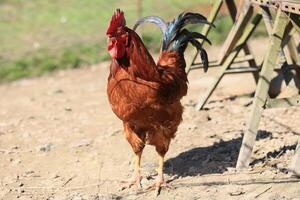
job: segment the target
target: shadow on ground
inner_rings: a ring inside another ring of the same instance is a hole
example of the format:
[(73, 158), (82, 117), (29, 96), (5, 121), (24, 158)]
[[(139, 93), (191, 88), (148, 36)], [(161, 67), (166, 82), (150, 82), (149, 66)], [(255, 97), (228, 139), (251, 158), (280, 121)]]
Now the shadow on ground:
[(194, 176), (206, 174), (218, 173), (222, 173), (227, 170), (228, 167), (234, 167), (236, 163), (238, 155), (242, 140), (242, 137), (237, 138), (229, 141), (221, 141), (212, 145), (208, 147), (201, 147), (193, 148), (180, 154), (175, 157), (170, 159), (165, 162), (165, 173), (170, 175), (189, 176)]
[[(165, 162), (165, 173), (170, 175), (187, 176), (194, 176), (208, 174), (215, 174), (222, 173), (228, 169), (226, 168), (232, 168), (236, 166), (238, 156), (242, 141), (242, 136), (228, 141), (222, 141), (215, 143), (211, 146), (205, 147), (199, 147), (190, 149), (180, 154), (173, 158), (169, 159)], [(257, 140), (265, 139), (272, 140), (272, 133), (270, 132), (260, 130), (257, 136)], [(254, 165), (259, 162), (263, 162), (265, 158), (254, 160), (251, 164)], [(267, 157), (274, 154), (278, 156), (277, 150), (273, 152), (269, 152), (266, 156)], [(286, 148), (289, 149), (294, 148), (294, 146)], [(282, 153), (282, 149), (278, 151)]]

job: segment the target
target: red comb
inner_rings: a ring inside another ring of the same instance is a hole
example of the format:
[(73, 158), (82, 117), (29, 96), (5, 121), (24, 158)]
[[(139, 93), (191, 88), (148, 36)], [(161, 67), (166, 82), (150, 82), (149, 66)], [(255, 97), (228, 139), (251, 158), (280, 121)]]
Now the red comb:
[(113, 15), (110, 22), (109, 26), (106, 33), (107, 35), (110, 34), (111, 34), (118, 31), (118, 28), (125, 27), (126, 23), (126, 19), (125, 21), (123, 10), (122, 12), (120, 9), (117, 9)]

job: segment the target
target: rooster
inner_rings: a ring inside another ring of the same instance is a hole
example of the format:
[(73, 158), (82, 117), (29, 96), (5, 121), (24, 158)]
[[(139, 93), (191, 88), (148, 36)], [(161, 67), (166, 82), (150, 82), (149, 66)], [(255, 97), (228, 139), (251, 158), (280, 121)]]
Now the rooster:
[[(111, 57), (110, 73), (108, 78), (107, 93), (110, 104), (113, 111), (119, 119), (123, 121), (124, 135), (131, 146), (135, 154), (135, 176), (133, 181), (129, 182), (128, 187), (138, 183), (140, 187), (142, 178), (140, 170), (141, 155), (146, 144), (153, 145), (158, 153), (158, 177), (157, 181), (153, 186), (159, 191), (166, 183), (163, 175), (164, 157), (168, 150), (172, 138), (174, 138), (178, 127), (182, 120), (183, 107), (180, 101), (182, 97), (187, 94), (187, 75), (185, 71), (186, 63), (184, 57), (184, 53), (189, 42), (196, 47), (204, 64), (204, 70), (206, 71), (208, 67), (208, 60), (206, 51), (203, 49), (201, 44), (197, 39), (202, 39), (210, 43), (206, 37), (196, 32), (191, 32), (184, 28), (187, 24), (194, 24), (199, 23), (210, 24), (205, 17), (197, 13), (183, 13), (169, 23), (164, 22), (161, 18), (154, 16), (150, 16), (142, 18), (136, 22), (133, 30), (127, 27), (124, 14), (121, 10), (117, 9), (113, 15), (109, 24), (106, 34), (108, 38), (108, 51)], [(147, 22), (153, 23), (159, 26), (163, 34), (162, 45), (157, 65), (135, 30), (138, 26)]]

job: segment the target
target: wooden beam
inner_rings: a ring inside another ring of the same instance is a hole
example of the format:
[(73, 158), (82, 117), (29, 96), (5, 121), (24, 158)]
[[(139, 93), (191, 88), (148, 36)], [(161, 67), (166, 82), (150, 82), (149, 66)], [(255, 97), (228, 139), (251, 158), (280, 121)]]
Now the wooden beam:
[[(244, 62), (248, 62), (250, 60), (254, 59), (254, 56), (250, 54), (248, 55), (237, 57), (236, 58), (233, 63), (234, 64), (242, 63)], [(209, 66), (210, 68), (215, 67), (220, 67), (220, 65), (217, 60), (216, 60), (209, 62)], [(196, 64), (192, 65), (191, 70), (203, 68), (203, 63), (194, 63)]]
[(292, 173), (294, 175), (298, 177), (300, 177), (300, 138), (298, 141), (298, 144), (295, 150), (295, 153), (292, 159), (292, 161), (290, 165), (289, 169)]
[(237, 8), (235, 3), (234, 0), (225, 0), (225, 2), (229, 11), (229, 13), (233, 22), (235, 22), (235, 20), (237, 17)]
[(261, 6), (261, 9), (264, 22), (268, 35), (271, 36), (273, 28), (272, 16), (270, 11), (269, 7)]
[(261, 116), (265, 105), (266, 100), (268, 96), (268, 91), (270, 84), (272, 76), (273, 71), (276, 64), (276, 61), (280, 54), (281, 45), (285, 30), (286, 26), (288, 22), (287, 18), (282, 14), (281, 10), (278, 10), (274, 25), (272, 37), (270, 39), (266, 56), (264, 60), (261, 72), (254, 99), (253, 104), (252, 110), (250, 115), (250, 119), (247, 126), (244, 136), (237, 163), (237, 169), (242, 169), (248, 167), (251, 159), (251, 156), (255, 141)]
[(298, 95), (293, 97), (287, 98), (274, 99), (268, 98), (266, 102), (265, 108), (275, 108), (286, 107), (300, 105), (300, 95)]
[(230, 32), (225, 42), (220, 51), (218, 58), (218, 59), (221, 65), (225, 59), (227, 56), (232, 50), (243, 33), (247, 24), (252, 16), (253, 16), (253, 8), (250, 3), (246, 2), (244, 7), (240, 14), (240, 15), (238, 19), (235, 23)]
[[(233, 22), (234, 24), (237, 19), (238, 19), (239, 15), (239, 13), (243, 13), (246, 9), (247, 10), (248, 3), (244, 1), (240, 1), (240, 3), (239, 8), (237, 8), (235, 3), (234, 0), (227, 0), (225, 1), (229, 10), (230, 15)], [(244, 51), (247, 57), (247, 55), (252, 55), (252, 53), (250, 49), (246, 43), (243, 48)], [(249, 59), (248, 62), (250, 67), (257, 68), (257, 65), (255, 60), (253, 56), (253, 59)], [(259, 75), (257, 72), (253, 72), (253, 76), (256, 83), (258, 82)], [(221, 65), (223, 60), (223, 59), (221, 59), (220, 62)], [(233, 63), (236, 63), (236, 59), (235, 62)], [(238, 9), (240, 10), (237, 10)]]
[(296, 0), (292, 1), (294, 0), (251, 0), (249, 1), (253, 4), (256, 4), (262, 6), (278, 9), (282, 10), (282, 11), (296, 14), (300, 14), (300, 5), (299, 1)]
[(280, 7), (282, 11), (288, 12), (290, 13), (294, 13), (299, 15), (300, 13), (300, 2), (298, 1), (288, 1), (284, 0), (280, 2), (277, 3), (281, 3)]
[[(217, 0), (217, 1), (213, 6), (209, 16), (208, 16), (207, 20), (212, 23), (214, 23), (215, 20), (219, 11), (220, 10), (223, 3), (223, 0)], [(204, 25), (202, 30), (201, 33), (202, 35), (207, 36), (210, 31), (212, 27), (212, 26), (205, 24), (207, 25)], [(205, 40), (202, 40), (202, 45), (204, 44)]]
[[(288, 43), (288, 47), (289, 51), (292, 61), (293, 64), (296, 65), (300, 66), (300, 54), (298, 53), (297, 46), (296, 44), (293, 36), (291, 36), (290, 41)], [(300, 45), (300, 42), (297, 43)]]
[(258, 72), (259, 70), (258, 68), (248, 67), (240, 67), (236, 68), (232, 68), (228, 69), (223, 73), (228, 74), (244, 73), (249, 73)]
[[(221, 7), (223, 3), (223, 0), (217, 0), (219, 1), (215, 2), (210, 13), (209, 17), (207, 19), (209, 22), (214, 23), (214, 22)], [(198, 49), (193, 59), (192, 60), (191, 64), (186, 67), (186, 72), (189, 73), (196, 60), (196, 59), (199, 55), (199, 52)], [(201, 33), (202, 35), (207, 36), (211, 29), (211, 26), (209, 25), (204, 25), (202, 30)], [(204, 44), (204, 40), (202, 40), (201, 42), (202, 46)]]
[(299, 34), (300, 32), (300, 15), (292, 14), (294, 13), (289, 13), (289, 15), (288, 15), (291, 20), (293, 24), (295, 29), (296, 29)]

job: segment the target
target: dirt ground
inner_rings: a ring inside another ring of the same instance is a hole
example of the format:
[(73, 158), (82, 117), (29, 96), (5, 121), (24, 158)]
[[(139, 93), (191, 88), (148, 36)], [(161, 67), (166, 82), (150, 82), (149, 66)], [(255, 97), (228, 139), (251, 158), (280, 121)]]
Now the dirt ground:
[[(27, 79), (0, 85), (0, 199), (50, 199), (72, 199), (76, 200), (87, 199), (154, 199), (154, 191), (147, 191), (135, 187), (122, 191), (118, 191), (121, 181), (131, 178), (133, 170), (133, 153), (122, 133), (121, 123), (110, 110), (106, 94), (106, 81), (108, 73), (108, 62), (93, 66), (67, 71), (61, 71), (54, 74), (32, 79)], [(189, 77), (190, 83), (189, 93), (182, 101), (185, 106), (183, 121), (166, 157), (165, 174), (171, 185), (171, 189), (163, 189), (158, 199), (272, 199), (276, 200), (289, 199), (300, 199), (300, 180), (290, 176), (287, 170), (300, 134), (300, 107), (282, 108), (265, 111), (259, 127), (259, 132), (250, 169), (239, 173), (234, 170), (243, 134), (251, 109), (252, 93), (255, 87), (252, 76), (248, 74), (226, 76), (204, 111), (195, 111), (195, 104), (208, 87), (215, 69), (210, 69), (208, 75), (199, 70), (192, 72)], [(153, 147), (147, 146), (143, 154), (142, 163), (144, 177), (155, 174), (157, 158)], [(145, 178), (142, 182), (144, 187), (154, 182)], [(215, 55), (218, 49), (209, 49), (209, 55)], [(264, 44), (262, 40), (251, 45)], [(264, 45), (261, 49), (255, 53), (264, 52)]]

